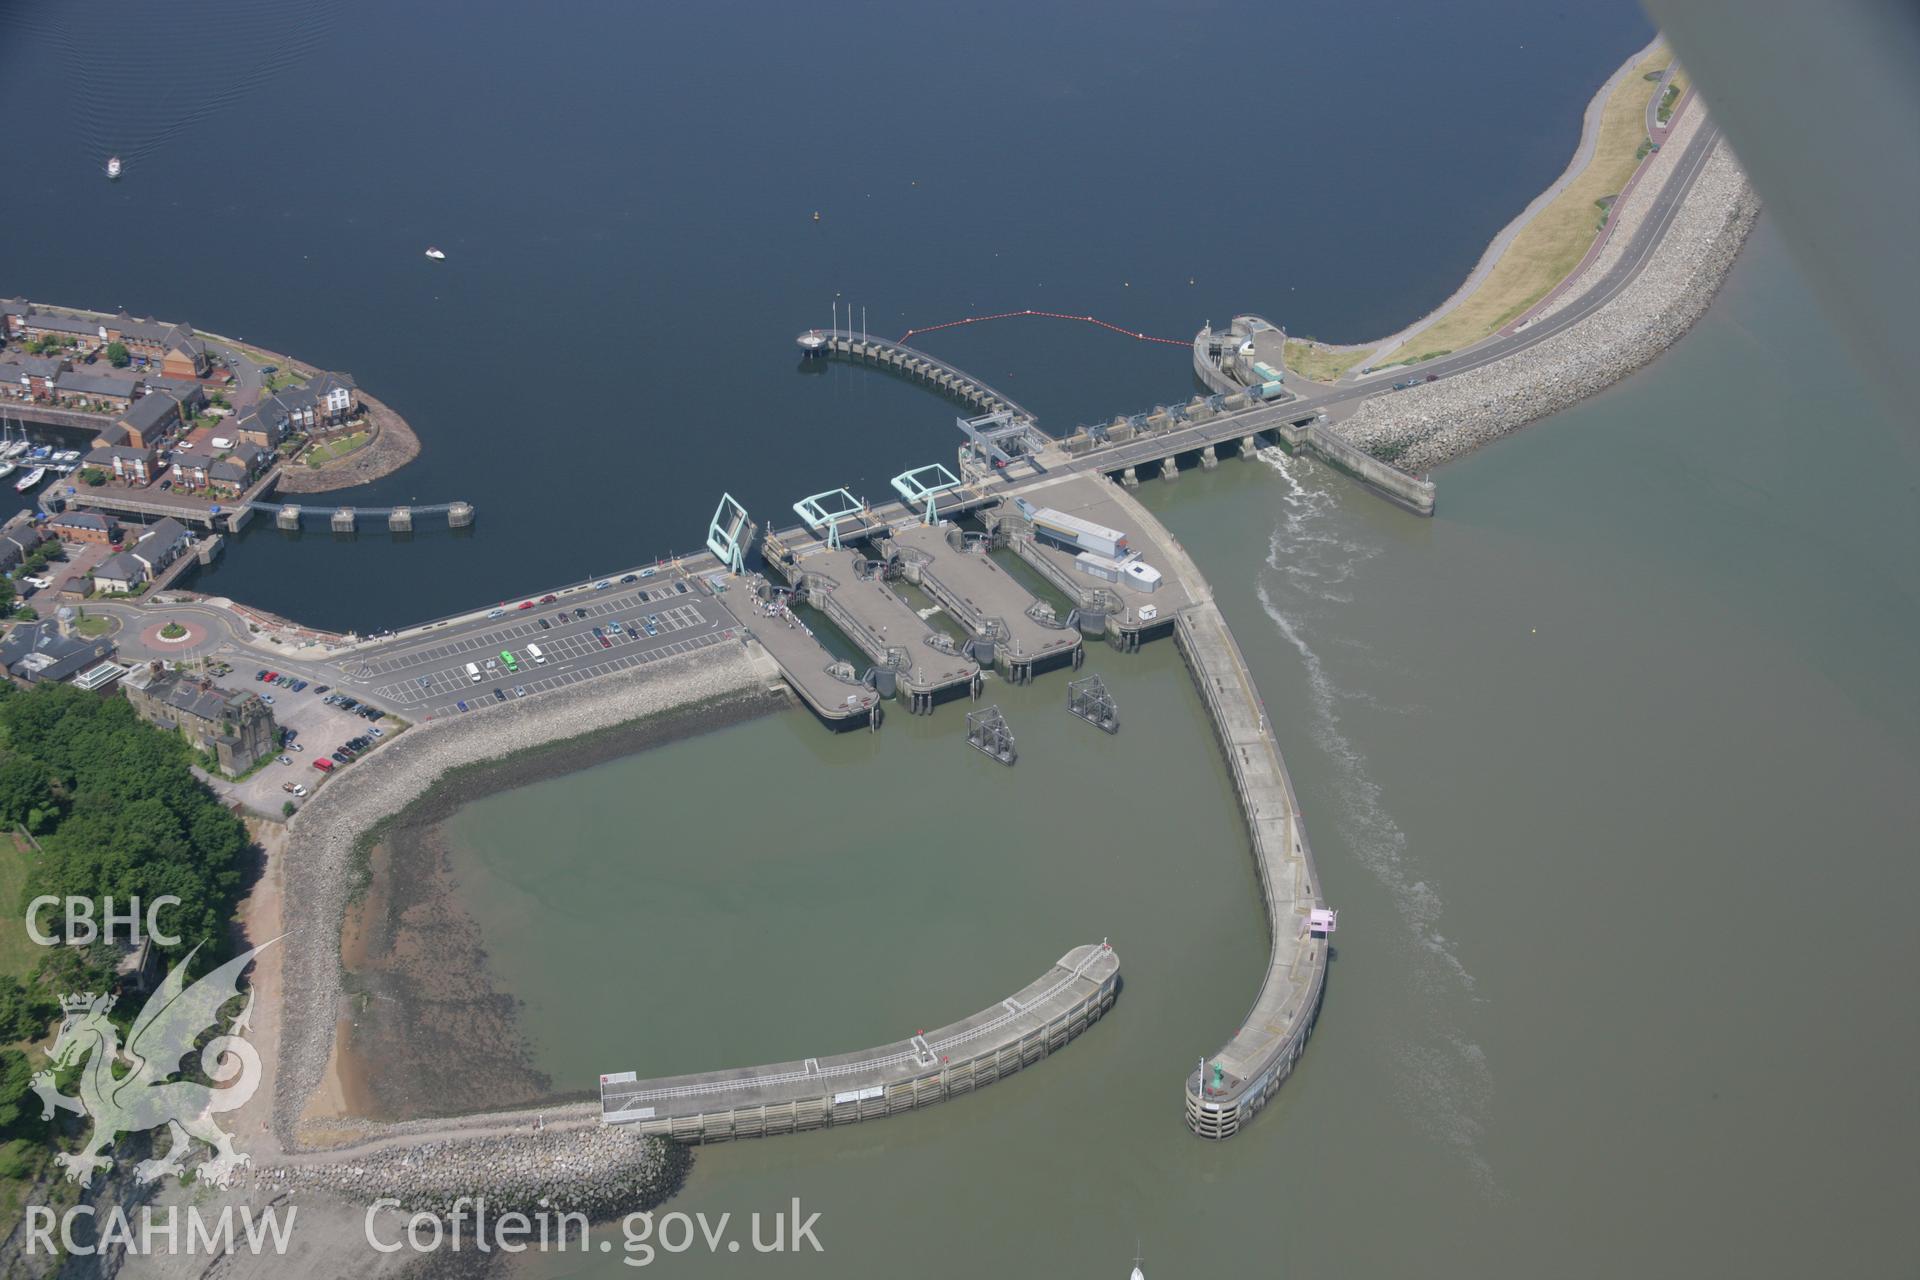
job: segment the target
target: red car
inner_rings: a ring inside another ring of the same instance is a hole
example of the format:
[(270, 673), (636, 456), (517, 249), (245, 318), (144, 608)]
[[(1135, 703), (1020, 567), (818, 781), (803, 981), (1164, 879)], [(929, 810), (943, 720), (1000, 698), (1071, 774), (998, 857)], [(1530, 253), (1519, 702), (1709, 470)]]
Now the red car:
[(334, 764), (330, 759), (322, 758), (317, 758), (312, 761), (313, 767), (325, 773), (333, 771)]
[(557, 596), (551, 593), (541, 597), (541, 603), (552, 603), (557, 600)]
[(268, 670), (262, 678), (266, 682), (271, 683), (277, 680), (279, 672)]
[(534, 601), (528, 600), (520, 603), (517, 607), (518, 610), (526, 610), (534, 607)]

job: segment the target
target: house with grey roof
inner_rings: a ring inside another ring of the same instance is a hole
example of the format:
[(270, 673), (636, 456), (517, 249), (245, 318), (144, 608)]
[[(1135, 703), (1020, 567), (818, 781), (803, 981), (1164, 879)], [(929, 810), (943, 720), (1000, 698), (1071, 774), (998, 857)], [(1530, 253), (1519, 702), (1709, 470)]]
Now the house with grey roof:
[(137, 446), (156, 445), (172, 434), (183, 422), (180, 402), (164, 390), (150, 390), (120, 415), (117, 421), (127, 431), (127, 443)]
[(191, 536), (186, 528), (169, 516), (142, 529), (126, 553), (145, 567), (148, 579), (155, 576), (165, 567), (178, 557), (191, 541)]
[(151, 576), (147, 566), (128, 552), (121, 552), (110, 556), (95, 566), (91, 574), (95, 592), (109, 592), (128, 593), (150, 580)]
[(25, 560), (27, 556), (47, 540), (48, 536), (39, 526), (24, 520), (8, 523), (4, 529), (0, 529), (0, 572), (9, 572)]
[(124, 410), (130, 407), (139, 388), (136, 380), (130, 377), (81, 371), (66, 370), (58, 373), (52, 388), (53, 398), (59, 403), (70, 407), (101, 410)]
[(20, 356), (0, 362), (0, 384), (8, 394), (21, 399), (44, 400), (51, 398), (57, 380), (70, 365), (64, 358), (48, 356)]
[(11, 678), (22, 684), (64, 681), (112, 657), (116, 649), (111, 641), (89, 639), (66, 634), (55, 621), (17, 622), (0, 642), (0, 661)]
[[(118, 444), (98, 444), (84, 457), (87, 467), (109, 472), (124, 483), (142, 485), (150, 484), (157, 474), (156, 449), (152, 446), (138, 447), (124, 443), (126, 436), (125, 429), (115, 424), (114, 430), (123, 442)], [(98, 439), (105, 439), (109, 433), (104, 430)]]

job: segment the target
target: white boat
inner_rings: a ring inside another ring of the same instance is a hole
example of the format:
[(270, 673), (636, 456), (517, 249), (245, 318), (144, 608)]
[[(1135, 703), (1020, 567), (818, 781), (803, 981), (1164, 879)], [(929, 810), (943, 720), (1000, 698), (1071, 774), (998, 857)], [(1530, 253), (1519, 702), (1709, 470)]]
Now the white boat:
[(39, 484), (46, 477), (46, 468), (37, 466), (15, 484), (16, 492), (27, 492)]
[(4, 457), (10, 459), (17, 458), (30, 447), (29, 441), (21, 439), (9, 442), (5, 448)]
[(110, 180), (116, 180), (121, 176), (122, 168), (122, 160), (116, 155), (110, 157), (106, 165), (106, 174)]
[(17, 469), (15, 463), (4, 461), (0, 461), (0, 479), (3, 479), (10, 475)]
[(425, 251), (425, 256), (431, 259), (438, 260), (444, 260), (447, 255), (436, 247), (429, 246)]

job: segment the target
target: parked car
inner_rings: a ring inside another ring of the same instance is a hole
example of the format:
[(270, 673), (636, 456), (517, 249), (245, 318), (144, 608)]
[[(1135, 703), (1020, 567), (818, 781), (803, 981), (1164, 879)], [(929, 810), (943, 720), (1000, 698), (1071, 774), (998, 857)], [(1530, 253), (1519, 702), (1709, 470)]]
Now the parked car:
[(379, 738), (384, 736), (384, 731), (377, 726), (371, 728), (368, 732), (375, 738)]
[(275, 703), (275, 699), (273, 695), (269, 694), (263, 694), (261, 697), (263, 702), (270, 706)]
[(281, 783), (283, 791), (291, 793), (293, 792), (295, 784), (289, 781)]
[(603, 579), (595, 584), (595, 590), (604, 590), (610, 588), (612, 584), (610, 580)]
[(607, 625), (607, 630), (616, 636), (622, 634), (622, 627), (620, 623), (617, 619), (610, 619)]
[(544, 630), (551, 630), (553, 624), (547, 619), (543, 617), (538, 619), (539, 626)]
[(619, 580), (621, 584), (631, 584), (637, 581), (637, 575), (631, 573), (621, 577)]
[(569, 620), (567, 615), (564, 612), (555, 616), (555, 621), (561, 624), (565, 624)]
[(268, 682), (272, 682), (277, 679), (278, 673), (270, 670), (261, 678)]
[(297, 679), (293, 685), (293, 692), (302, 692), (307, 690), (309, 686), (309, 682), (303, 679)]
[(278, 761), (284, 766), (291, 766), (293, 762), (289, 755), (283, 754), (278, 757)]
[(1430, 383), (1438, 380), (1438, 374), (1428, 373), (1423, 380)]
[(264, 669), (259, 669), (256, 674), (256, 681), (263, 682), (267, 679), (269, 672)]
[(588, 616), (586, 608), (581, 607), (576, 607), (573, 612), (575, 620), (583, 619)]
[(492, 691), (494, 697), (496, 701), (503, 702), (506, 700), (506, 696), (502, 689), (495, 687)]
[(332, 686), (325, 684), (321, 684), (314, 687), (313, 691), (317, 695), (327, 693)]
[(504, 610), (496, 607), (488, 612), (487, 619), (497, 619), (504, 616)]
[(296, 797), (304, 798), (309, 794), (307, 789), (302, 784), (294, 784), (293, 788), (293, 792)]
[(639, 576), (642, 578), (651, 578), (657, 571), (655, 567), (649, 567), (641, 570)]
[(675, 581), (674, 588), (677, 594), (682, 594), (688, 593), (689, 588), (684, 581)]
[(514, 691), (516, 697), (523, 698), (526, 696), (526, 690), (524, 686), (515, 686)]
[(457, 709), (461, 712), (465, 712), (470, 709), (467, 702), (463, 700), (457, 701)]
[(317, 758), (312, 762), (313, 767), (323, 772), (330, 772), (335, 766), (332, 760), (324, 758)]
[(430, 676), (421, 676), (417, 682), (422, 689), (431, 689), (432, 679)]
[(549, 593), (540, 597), (540, 603), (547, 604), (553, 603), (557, 600), (557, 596), (551, 593)]

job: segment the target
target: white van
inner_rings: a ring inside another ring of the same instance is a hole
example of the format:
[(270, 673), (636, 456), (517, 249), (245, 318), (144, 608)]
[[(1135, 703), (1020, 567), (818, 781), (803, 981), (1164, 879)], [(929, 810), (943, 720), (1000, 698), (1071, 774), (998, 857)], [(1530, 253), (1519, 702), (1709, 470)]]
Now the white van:
[(482, 679), (482, 675), (480, 669), (475, 663), (470, 662), (466, 664), (465, 669), (472, 683), (479, 683)]
[(547, 660), (539, 645), (530, 643), (527, 647), (526, 651), (529, 657), (533, 659), (536, 664), (544, 664)]

